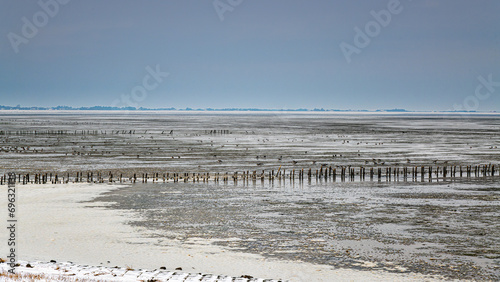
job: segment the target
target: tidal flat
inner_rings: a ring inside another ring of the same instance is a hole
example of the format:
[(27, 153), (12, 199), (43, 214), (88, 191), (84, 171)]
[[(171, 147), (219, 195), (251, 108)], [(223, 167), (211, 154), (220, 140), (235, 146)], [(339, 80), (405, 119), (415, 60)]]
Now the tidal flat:
[[(391, 182), (374, 180), (358, 181), (333, 181), (314, 178), (304, 181), (284, 180), (192, 183), (135, 183), (99, 195), (92, 202), (110, 209), (124, 211), (133, 215), (128, 224), (147, 229), (158, 244), (172, 240), (188, 243), (197, 238), (211, 240), (215, 245), (238, 252), (255, 254), (274, 259), (309, 263), (334, 267), (438, 275), (453, 279), (499, 280), (500, 254), (500, 183), (498, 173), (493, 176), (427, 179), (423, 181), (401, 180)], [(0, 163), (3, 173), (10, 171), (29, 173), (42, 172), (67, 173), (97, 171), (123, 174), (165, 172), (203, 173), (319, 169), (326, 166), (381, 167), (459, 166), (500, 164), (500, 115), (370, 114), (290, 113), (163, 113), (159, 112), (41, 113), (3, 111), (0, 115)]]

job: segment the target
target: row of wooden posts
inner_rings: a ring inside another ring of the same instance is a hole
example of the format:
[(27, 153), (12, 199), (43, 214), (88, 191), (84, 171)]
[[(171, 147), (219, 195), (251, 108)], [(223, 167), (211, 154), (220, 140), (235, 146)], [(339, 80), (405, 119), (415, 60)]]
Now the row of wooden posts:
[[(32, 135), (96, 135), (129, 134), (136, 134), (136, 131), (136, 130), (85, 130), (34, 130), (15, 130), (17, 131), (0, 130), (0, 136), (5, 135), (13, 135), (17, 136)], [(217, 134), (222, 135), (232, 133), (228, 130), (223, 130), (215, 129), (213, 130), (205, 130), (205, 134), (215, 135)], [(172, 134), (174, 130), (163, 130), (160, 134)], [(146, 134), (149, 130), (141, 130), (137, 132), (139, 134)]]
[[(100, 130), (76, 130), (72, 131), (68, 130), (22, 130), (12, 131), (0, 130), (0, 135), (93, 135), (106, 134), (106, 131)], [(132, 134), (136, 131), (128, 130), (121, 130), (119, 131), (113, 131), (113, 133)]]
[[(453, 166), (434, 167), (430, 166), (398, 167), (354, 167), (348, 166), (324, 167), (314, 170), (310, 168), (297, 170), (293, 169), (288, 171), (280, 167), (277, 171), (271, 170), (266, 172), (248, 171), (229, 173), (151, 173), (132, 174), (127, 176), (119, 174), (96, 172), (91, 171), (87, 172), (65, 173), (61, 174), (55, 173), (17, 174), (17, 182), (24, 184), (67, 183), (71, 182), (76, 183), (86, 182), (95, 183), (110, 183), (114, 182), (125, 183), (146, 183), (151, 180), (153, 182), (206, 182), (211, 181), (220, 182), (255, 181), (259, 180), (263, 181), (267, 179), (271, 181), (278, 180), (302, 181), (306, 179), (327, 180), (336, 181), (338, 176), (341, 181), (365, 181), (366, 177), (371, 181), (375, 180), (396, 181), (403, 180), (420, 181), (436, 179), (464, 177), (500, 176), (498, 169), (494, 164), (485, 164), (481, 165)], [(8, 177), (5, 173), (0, 179), (0, 185), (5, 185)]]
[[(103, 130), (73, 130), (75, 131), (69, 130), (32, 130), (10, 131), (0, 130), (0, 135), (13, 135), (17, 136), (32, 135), (96, 135), (129, 134), (136, 134), (136, 130), (109, 130), (111, 131)], [(138, 131), (137, 134), (144, 134), (149, 131), (145, 130), (143, 131)], [(162, 131), (162, 135), (166, 132), (173, 132), (170, 130), (168, 131)]]

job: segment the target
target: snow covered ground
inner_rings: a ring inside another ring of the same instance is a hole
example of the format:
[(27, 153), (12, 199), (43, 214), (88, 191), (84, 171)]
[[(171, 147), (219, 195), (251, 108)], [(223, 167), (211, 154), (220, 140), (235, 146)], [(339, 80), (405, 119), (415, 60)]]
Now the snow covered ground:
[[(378, 270), (360, 270), (334, 267), (297, 261), (286, 261), (266, 258), (258, 255), (239, 252), (211, 244), (209, 240), (195, 239), (183, 242), (151, 237), (147, 230), (133, 227), (126, 224), (135, 214), (98, 207), (95, 203), (87, 201), (100, 194), (119, 188), (119, 185), (94, 184), (18, 185), (18, 207), (17, 258), (21, 261), (20, 273), (53, 273), (54, 265), (84, 275), (90, 271), (108, 273), (115, 265), (120, 267), (112, 271), (125, 273), (125, 268), (135, 269), (136, 272), (127, 272), (127, 279), (132, 279), (141, 272), (137, 269), (149, 269), (148, 275), (165, 266), (165, 270), (162, 275), (169, 275), (175, 272), (179, 275), (188, 275), (188, 273), (212, 273), (224, 277), (230, 276), (236, 278), (245, 275), (267, 279), (298, 281), (389, 281), (409, 281), (436, 280), (440, 278), (413, 273), (394, 273)], [(6, 258), (8, 244), (0, 244), (0, 253)], [(70, 261), (80, 266), (68, 263), (56, 264), (35, 262), (46, 262), (52, 260), (66, 262)], [(6, 206), (6, 193), (2, 193), (0, 205)], [(0, 242), (6, 242), (7, 238), (6, 232), (1, 232)], [(29, 262), (34, 268), (27, 268), (25, 262)], [(238, 278), (233, 281), (246, 281)], [(6, 269), (6, 264), (2, 264), (2, 268)], [(176, 271), (180, 267), (183, 271)]]
[(58, 263), (56, 261), (50, 262), (33, 262), (19, 261), (14, 275), (9, 275), (7, 272), (9, 268), (5, 263), (0, 263), (0, 281), (28, 281), (32, 279), (34, 281), (130, 281), (157, 281), (180, 282), (277, 282), (280, 280), (254, 278), (250, 276), (234, 277), (223, 275), (206, 274), (196, 273), (187, 273), (180, 270), (170, 271), (163, 269), (148, 270), (142, 269), (134, 269), (127, 267), (111, 267), (80, 265), (68, 262)]

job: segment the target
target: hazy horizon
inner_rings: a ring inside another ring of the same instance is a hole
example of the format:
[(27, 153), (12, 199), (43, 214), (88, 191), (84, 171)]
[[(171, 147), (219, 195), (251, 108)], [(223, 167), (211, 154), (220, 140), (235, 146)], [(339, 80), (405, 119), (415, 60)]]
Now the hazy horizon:
[(494, 111), (500, 109), (500, 31), (497, 27), (500, 2), (491, 0), (481, 1), (420, 1), (400, 0), (341, 2), (319, 0), (314, 2), (277, 0), (272, 2), (262, 0), (166, 1), (161, 2), (40, 0), (36, 1), (3, 1), (0, 5), (0, 62), (0, 104), (49, 107), (60, 105), (78, 107), (105, 106), (159, 108), (255, 108), (278, 109), (318, 108), (348, 110), (401, 109), (431, 111), (467, 110)]

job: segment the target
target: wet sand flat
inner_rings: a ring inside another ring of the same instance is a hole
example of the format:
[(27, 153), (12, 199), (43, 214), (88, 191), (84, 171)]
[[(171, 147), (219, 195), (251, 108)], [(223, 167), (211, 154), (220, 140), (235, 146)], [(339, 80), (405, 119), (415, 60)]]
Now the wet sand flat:
[(497, 179), (489, 178), (420, 183), (406, 182), (336, 182), (314, 181), (302, 183), (292, 183), (288, 181), (221, 183), (197, 183), (135, 184), (100, 196), (94, 201), (109, 204), (108, 208), (136, 213), (137, 217), (130, 219), (129, 224), (151, 230), (150, 237), (160, 240), (175, 240), (188, 243), (194, 238), (210, 239), (213, 244), (241, 252), (257, 254), (269, 258), (326, 265), (338, 268), (369, 270), (382, 270), (395, 273), (415, 272), (457, 279), (495, 279), (499, 274), (500, 224), (500, 192)]
[[(420, 280), (428, 277), (413, 273), (400, 274), (388, 273), (380, 271), (363, 271), (337, 268), (309, 263), (268, 259), (258, 255), (236, 252), (211, 244), (210, 240), (193, 238), (187, 241), (169, 240), (150, 237), (148, 231), (143, 228), (134, 227), (124, 224), (135, 216), (133, 213), (119, 212), (103, 208), (88, 201), (102, 192), (111, 192), (119, 187), (112, 185), (76, 184), (64, 185), (51, 185), (34, 185), (18, 186), (19, 219), (18, 240), (18, 258), (27, 261), (48, 261), (53, 259), (59, 261), (69, 261), (79, 264), (113, 266), (156, 269), (162, 266), (172, 270), (180, 266), (184, 271), (194, 273), (211, 273), (240, 276), (245, 274), (263, 278), (288, 279), (292, 281), (331, 281), (332, 277), (339, 281), (346, 281), (368, 279), (372, 281), (403, 280)], [(8, 252), (4, 243), (0, 249), (2, 253)], [(1, 196), (2, 204), (6, 204), (6, 197)], [(6, 241), (6, 235), (2, 232), (2, 240)]]

